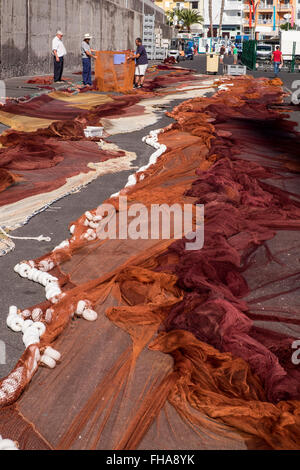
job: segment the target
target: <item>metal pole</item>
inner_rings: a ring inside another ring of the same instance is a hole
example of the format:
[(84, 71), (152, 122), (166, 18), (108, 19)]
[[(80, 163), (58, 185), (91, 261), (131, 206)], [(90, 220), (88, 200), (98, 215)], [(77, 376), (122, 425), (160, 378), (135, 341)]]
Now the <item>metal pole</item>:
[(291, 66), (291, 72), (293, 73), (295, 70), (295, 59), (296, 47), (296, 43), (294, 40), (293, 45), (292, 57)]

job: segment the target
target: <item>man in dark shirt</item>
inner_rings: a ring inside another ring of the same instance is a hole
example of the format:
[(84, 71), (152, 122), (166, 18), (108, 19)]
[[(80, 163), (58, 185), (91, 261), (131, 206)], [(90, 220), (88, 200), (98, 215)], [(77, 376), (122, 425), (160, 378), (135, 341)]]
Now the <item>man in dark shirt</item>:
[(147, 54), (145, 48), (142, 44), (142, 42), (141, 38), (137, 38), (135, 42), (137, 47), (136, 52), (132, 57), (132, 58), (136, 59), (135, 78), (135, 88), (139, 88), (143, 87), (145, 76), (146, 71), (148, 66), (148, 61)]

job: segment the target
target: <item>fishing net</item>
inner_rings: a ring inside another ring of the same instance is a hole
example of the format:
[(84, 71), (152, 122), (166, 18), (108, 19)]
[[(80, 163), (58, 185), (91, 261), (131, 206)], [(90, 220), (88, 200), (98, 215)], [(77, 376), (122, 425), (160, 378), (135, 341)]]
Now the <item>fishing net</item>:
[(133, 87), (135, 66), (135, 61), (130, 58), (130, 52), (128, 51), (121, 52), (103, 51), (96, 51), (95, 79), (96, 87), (99, 91), (104, 91), (126, 92), (131, 91)]
[[(127, 127), (130, 120), (133, 127), (138, 126), (135, 117), (140, 116), (139, 124), (150, 115), (152, 123), (158, 119), (153, 112), (138, 103), (145, 98), (160, 96), (159, 87), (164, 87), (163, 95), (177, 94), (177, 89), (184, 84), (189, 84), (193, 75), (191, 71), (167, 69), (162, 71), (157, 66), (150, 67), (147, 76), (147, 90), (137, 90), (125, 95), (89, 92), (84, 91), (69, 93), (69, 88), (20, 101), (10, 100), (0, 109), (0, 121), (11, 128), (0, 136), (0, 225), (11, 228), (25, 223), (35, 214), (45, 209), (50, 204), (67, 195), (79, 190), (96, 178), (104, 174), (130, 169), (133, 158), (128, 152), (107, 146), (98, 145), (99, 137), (86, 137), (84, 131), (87, 126), (103, 126), (110, 130), (118, 118), (122, 128)], [(168, 75), (172, 84), (168, 87)], [(128, 117), (126, 124), (121, 120)], [(182, 84), (176, 85), (177, 78)]]
[[(8, 438), (18, 441), (23, 448), (90, 449), (299, 449), (300, 423), (300, 407), (299, 366), (292, 359), (294, 340), (299, 337), (299, 235), (300, 223), (299, 176), (294, 168), (298, 161), (299, 135), (285, 115), (280, 81), (243, 77), (225, 80), (211, 98), (197, 98), (180, 104), (169, 114), (176, 121), (158, 135), (159, 144), (168, 148), (153, 165), (136, 173), (136, 185), (123, 189), (119, 195), (127, 197), (128, 207), (140, 202), (149, 209), (152, 204), (205, 204), (203, 249), (186, 250), (186, 240), (123, 239), (88, 240), (89, 222), (96, 214), (95, 208), (72, 223), (72, 237), (62, 246), (30, 264), (57, 277), (63, 294), (53, 303), (49, 301), (31, 308), (26, 318), (34, 317), (33, 308), (41, 308), (39, 320), (47, 327), (38, 344), (29, 346), (10, 375), (0, 382), (0, 426), (9, 417)], [(62, 354), (62, 363), (52, 370), (38, 368), (39, 356), (49, 344)], [(83, 299), (99, 315), (93, 324), (74, 314)], [(24, 441), (21, 425), (29, 424), (30, 444)], [(105, 202), (112, 203), (120, 215), (123, 209), (116, 196)]]
[[(53, 191), (66, 183), (67, 179), (75, 175), (91, 172), (90, 164), (104, 162), (108, 160), (124, 156), (124, 152), (119, 151), (107, 151), (100, 149), (96, 142), (100, 138), (86, 138), (83, 131), (87, 125), (94, 125), (99, 126), (101, 117), (108, 117), (125, 113), (141, 99), (135, 96), (109, 98), (105, 95), (86, 94), (84, 98), (78, 95), (71, 97), (65, 94), (55, 92), (53, 96), (47, 95), (36, 98), (25, 104), (8, 104), (2, 108), (0, 119), (10, 123), (16, 129), (10, 129), (0, 136), (0, 164), (1, 168), (0, 179), (0, 206), (4, 206), (38, 194)], [(45, 120), (45, 129), (39, 128)], [(23, 181), (22, 185), (14, 184), (19, 181)], [(18, 122), (22, 123), (21, 131), (19, 128)], [(46, 116), (47, 120), (40, 117)]]

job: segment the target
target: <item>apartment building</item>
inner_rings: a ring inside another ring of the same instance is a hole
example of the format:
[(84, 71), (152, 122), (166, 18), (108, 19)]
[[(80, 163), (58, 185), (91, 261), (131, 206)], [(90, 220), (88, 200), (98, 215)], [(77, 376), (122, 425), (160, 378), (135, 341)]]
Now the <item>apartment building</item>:
[[(274, 36), (277, 36), (281, 25), (293, 20), (296, 24), (300, 24), (300, 17), (299, 13), (300, 7), (300, 0), (261, 0), (258, 5), (252, 22), (252, 28), (255, 24), (255, 31), (260, 39), (270, 38)], [(250, 30), (249, 17), (250, 19), (249, 0), (244, 0), (243, 7), (243, 30), (244, 34), (249, 34)]]
[[(202, 17), (204, 16), (204, 4), (208, 0), (201, 0), (195, 1), (191, 0), (185, 1), (158, 0), (155, 0), (155, 4), (164, 10), (165, 12), (174, 10), (175, 9), (192, 9), (197, 10)], [(199, 24), (194, 24), (191, 29), (192, 32), (202, 34), (203, 32), (203, 25)]]
[[(225, 0), (224, 7), (224, 11), (222, 21), (222, 29), (221, 33), (222, 37), (233, 38), (237, 35), (242, 34), (243, 6), (243, 0)], [(213, 30), (213, 34), (215, 37), (219, 35), (220, 13), (221, 5), (221, 0), (212, 0), (212, 8)], [(204, 3), (204, 23), (206, 34), (210, 37), (210, 29), (209, 6), (207, 0)]]

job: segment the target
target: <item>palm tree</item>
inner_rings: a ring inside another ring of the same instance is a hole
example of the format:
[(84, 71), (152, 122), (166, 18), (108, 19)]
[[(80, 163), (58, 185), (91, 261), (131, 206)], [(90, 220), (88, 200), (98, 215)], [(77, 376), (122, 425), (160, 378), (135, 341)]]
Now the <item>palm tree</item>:
[(180, 19), (181, 11), (180, 9), (176, 9), (175, 7), (175, 9), (167, 11), (166, 13), (167, 19), (167, 24), (170, 26), (174, 26), (175, 21), (174, 19), (176, 15), (177, 19), (177, 22)]
[(180, 13), (180, 14), (179, 18), (182, 23), (182, 25), (189, 33), (191, 30), (191, 26), (194, 24), (199, 24), (203, 22), (203, 18), (199, 13), (197, 10), (183, 9), (182, 9)]
[(224, 12), (225, 0), (223, 0), (221, 1), (220, 14), (219, 31), (219, 37), (221, 37), (222, 33), (222, 28), (223, 16)]
[(209, 12), (210, 28), (210, 36), (213, 37), (213, 23), (212, 6), (212, 0), (209, 0), (208, 2), (209, 8)]
[(283, 30), (287, 31), (291, 29), (291, 30), (296, 29), (296, 24), (294, 24), (292, 28), (291, 23), (287, 22), (285, 23), (281, 25), (280, 24), (280, 29)]

